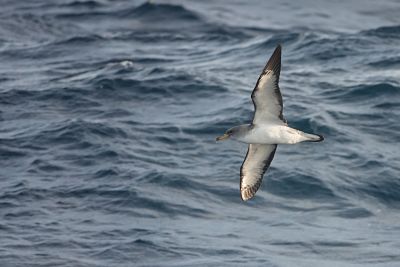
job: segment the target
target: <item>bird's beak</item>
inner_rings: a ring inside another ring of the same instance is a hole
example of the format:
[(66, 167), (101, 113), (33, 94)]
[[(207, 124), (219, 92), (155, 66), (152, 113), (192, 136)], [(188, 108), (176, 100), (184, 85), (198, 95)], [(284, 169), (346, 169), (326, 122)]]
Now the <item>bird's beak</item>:
[(225, 134), (216, 138), (216, 141), (222, 141), (227, 139), (231, 136), (229, 135), (225, 133)]

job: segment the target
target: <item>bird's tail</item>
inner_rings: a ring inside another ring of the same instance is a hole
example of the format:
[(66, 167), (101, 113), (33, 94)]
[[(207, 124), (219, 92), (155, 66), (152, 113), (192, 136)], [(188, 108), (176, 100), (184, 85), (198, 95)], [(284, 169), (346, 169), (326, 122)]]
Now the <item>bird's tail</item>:
[(303, 133), (303, 135), (305, 139), (304, 141), (307, 142), (320, 142), (324, 140), (324, 137), (321, 135), (317, 134), (313, 134)]

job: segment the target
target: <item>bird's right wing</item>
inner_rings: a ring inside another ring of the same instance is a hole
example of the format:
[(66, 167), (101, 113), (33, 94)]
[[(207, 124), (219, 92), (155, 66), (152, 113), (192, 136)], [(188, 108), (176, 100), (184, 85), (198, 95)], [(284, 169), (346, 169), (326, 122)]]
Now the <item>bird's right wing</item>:
[(240, 184), (241, 198), (245, 201), (253, 197), (259, 188), (261, 184), (263, 176), (269, 167), (272, 161), (276, 151), (277, 145), (253, 144), (249, 144), (247, 153), (244, 161), (241, 167), (240, 174)]
[(253, 121), (254, 124), (262, 124), (267, 123), (273, 121), (282, 121), (283, 123), (287, 123), (283, 115), (283, 104), (282, 97), (279, 86), (279, 80), (281, 68), (281, 47), (282, 46), (278, 45), (270, 58), (267, 63), (258, 79), (255, 87), (253, 91), (251, 96), (255, 109)]

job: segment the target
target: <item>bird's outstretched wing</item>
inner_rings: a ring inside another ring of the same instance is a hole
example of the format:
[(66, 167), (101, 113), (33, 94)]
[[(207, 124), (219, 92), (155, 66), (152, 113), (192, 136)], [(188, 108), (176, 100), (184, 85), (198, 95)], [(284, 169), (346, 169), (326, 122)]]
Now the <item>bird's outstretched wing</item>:
[(276, 149), (278, 145), (253, 144), (249, 144), (247, 153), (240, 170), (240, 185), (241, 197), (244, 201), (249, 199), (253, 197), (259, 188), (261, 184), (263, 176), (269, 167), (275, 154)]
[(253, 124), (262, 124), (267, 122), (276, 121), (281, 121), (286, 125), (286, 121), (283, 115), (283, 106), (282, 97), (279, 86), (279, 81), (281, 66), (281, 45), (278, 45), (270, 58), (267, 63), (258, 79), (255, 87), (253, 91), (251, 96), (254, 106), (255, 110), (253, 120)]

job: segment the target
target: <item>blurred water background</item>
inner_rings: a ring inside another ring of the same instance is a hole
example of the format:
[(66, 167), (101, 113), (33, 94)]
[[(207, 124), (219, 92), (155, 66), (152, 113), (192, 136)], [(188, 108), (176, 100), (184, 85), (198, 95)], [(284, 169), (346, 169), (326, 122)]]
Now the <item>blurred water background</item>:
[[(396, 1), (290, 1), (286, 0), (256, 1), (126, 1), (91, 0), (23, 1), (1, 0), (0, 17), (0, 266), (274, 266), (400, 266), (400, 151), (400, 3)], [(281, 85), (285, 108), (284, 113), (291, 126), (325, 135), (325, 142), (280, 146), (261, 188), (253, 200), (242, 203), (239, 193), (239, 169), (247, 149), (246, 145), (233, 142), (215, 143), (215, 137), (232, 126), (251, 121), (253, 108), (250, 95), (262, 68), (278, 42), (283, 45)]]

